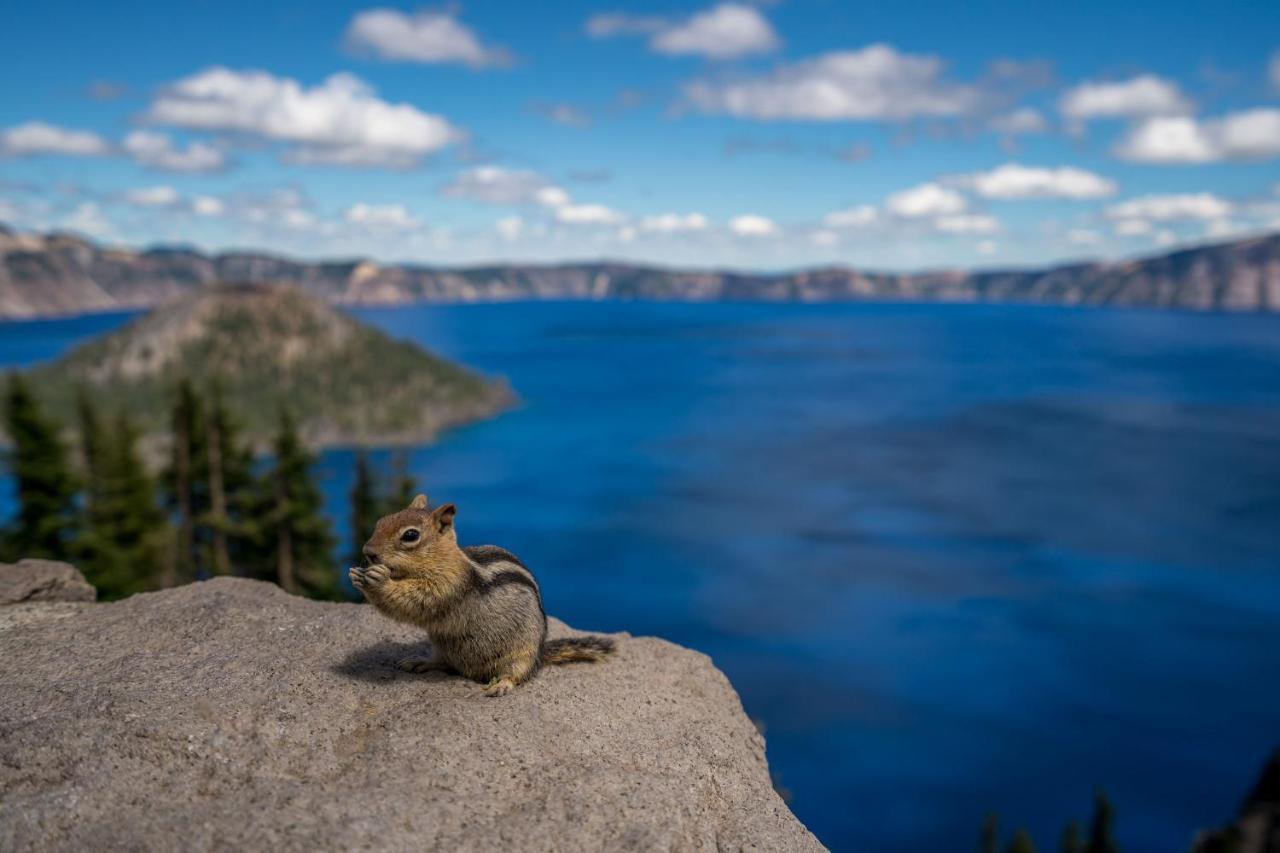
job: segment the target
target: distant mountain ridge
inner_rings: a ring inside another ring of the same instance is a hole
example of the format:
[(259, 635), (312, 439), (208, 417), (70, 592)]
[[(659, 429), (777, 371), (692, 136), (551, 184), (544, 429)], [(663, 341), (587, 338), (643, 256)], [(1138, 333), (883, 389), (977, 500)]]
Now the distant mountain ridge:
[(71, 234), (26, 235), (0, 226), (0, 319), (22, 319), (148, 307), (181, 297), (220, 280), (288, 284), (336, 304), (386, 305), (430, 301), (448, 302), (559, 299), (1029, 302), (1107, 306), (1145, 306), (1193, 310), (1280, 311), (1280, 234), (1188, 249), (1137, 260), (1077, 263), (1039, 270), (943, 271), (903, 274), (866, 272), (842, 267), (826, 267), (776, 274), (671, 269), (627, 263), (505, 264), (459, 268), (379, 264), (369, 260), (303, 261), (262, 253), (205, 254), (192, 249), (162, 248), (140, 251), (103, 247)]

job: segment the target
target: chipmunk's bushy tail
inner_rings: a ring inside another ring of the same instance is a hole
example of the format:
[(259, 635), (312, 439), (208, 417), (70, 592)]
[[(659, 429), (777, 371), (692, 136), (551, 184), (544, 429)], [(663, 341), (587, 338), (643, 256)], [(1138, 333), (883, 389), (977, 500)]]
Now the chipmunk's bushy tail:
[(542, 664), (557, 665), (575, 662), (592, 662), (604, 660), (615, 651), (615, 643), (611, 639), (600, 636), (591, 635), (583, 637), (567, 638), (546, 641), (542, 650)]

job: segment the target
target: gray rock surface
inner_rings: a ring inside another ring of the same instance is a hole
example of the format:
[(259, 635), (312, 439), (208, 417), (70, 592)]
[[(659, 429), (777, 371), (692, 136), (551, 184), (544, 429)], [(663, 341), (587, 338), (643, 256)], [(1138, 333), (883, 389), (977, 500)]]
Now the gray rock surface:
[(77, 569), (67, 563), (33, 559), (26, 559), (14, 564), (0, 564), (0, 606), (26, 602), (73, 601), (95, 601), (96, 592)]
[[(367, 605), (319, 603), (289, 596), (271, 584), (221, 578), (103, 605), (19, 604), (27, 617), (0, 625), (0, 849), (297, 850), (821, 850), (771, 788), (763, 744), (728, 681), (705, 656), (656, 639), (620, 636), (619, 655), (609, 663), (551, 668), (507, 697), (487, 699), (475, 683), (439, 674), (409, 675), (392, 668), (394, 659), (424, 647), (419, 631), (388, 621)], [(553, 619), (552, 635), (573, 633)]]

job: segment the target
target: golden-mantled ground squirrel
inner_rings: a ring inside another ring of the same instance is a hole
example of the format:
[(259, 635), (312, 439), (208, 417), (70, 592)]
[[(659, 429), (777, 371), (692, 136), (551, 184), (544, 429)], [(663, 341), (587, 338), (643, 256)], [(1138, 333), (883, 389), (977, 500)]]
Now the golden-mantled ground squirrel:
[(485, 695), (501, 696), (535, 675), (542, 665), (602, 660), (614, 651), (613, 640), (600, 636), (547, 640), (547, 621), (537, 582), (530, 571), (512, 553), (495, 546), (458, 547), (454, 523), (456, 508), (450, 503), (429, 511), (426, 495), (418, 495), (408, 508), (380, 519), (363, 550), (368, 565), (349, 569), (352, 583), (372, 604), (389, 617), (425, 628), (436, 652), (434, 658), (407, 658), (397, 662), (400, 668), (414, 672), (434, 670), (453, 671), (485, 684)]

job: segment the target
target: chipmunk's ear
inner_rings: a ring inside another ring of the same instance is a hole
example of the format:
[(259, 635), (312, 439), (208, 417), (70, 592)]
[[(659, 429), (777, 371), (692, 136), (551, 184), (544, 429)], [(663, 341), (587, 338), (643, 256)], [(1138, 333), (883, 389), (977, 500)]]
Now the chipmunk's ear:
[(428, 506), (428, 497), (424, 494), (418, 494), (413, 500), (409, 506), (410, 509), (425, 510)]
[(437, 532), (443, 534), (448, 532), (452, 529), (456, 512), (456, 507), (452, 504), (445, 504), (432, 512), (431, 518), (435, 525)]

